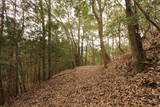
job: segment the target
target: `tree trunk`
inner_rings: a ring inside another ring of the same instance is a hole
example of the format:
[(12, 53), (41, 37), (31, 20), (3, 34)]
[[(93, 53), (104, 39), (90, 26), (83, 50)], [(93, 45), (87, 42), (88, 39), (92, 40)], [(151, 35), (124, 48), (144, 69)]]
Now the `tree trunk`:
[(40, 61), (41, 55), (39, 55), (38, 63), (37, 67), (38, 65), (38, 82), (41, 82), (41, 59)]
[(132, 17), (134, 17), (134, 14), (131, 7), (132, 7), (131, 0), (125, 0), (126, 4), (126, 15), (127, 17), (131, 17), (133, 18), (129, 20), (127, 24), (128, 25), (127, 27), (128, 29), (129, 39), (132, 51), (134, 59), (135, 65), (134, 71), (136, 72), (140, 72), (144, 70), (144, 66), (145, 56), (144, 51), (142, 47), (142, 43), (141, 38), (139, 32), (138, 25), (137, 25), (138, 23), (136, 19)]
[[(2, 43), (1, 45), (2, 41), (1, 41), (3, 37), (4, 23), (4, 14), (5, 4), (5, 0), (2, 0), (2, 11), (1, 20), (1, 24), (0, 37), (0, 58), (2, 54)], [(0, 63), (0, 105), (3, 105), (5, 102), (4, 95), (4, 91), (2, 81), (2, 67)]]
[(92, 38), (92, 48), (91, 46), (92, 50), (92, 63), (94, 66), (96, 62), (95, 57), (95, 49), (93, 37)]
[(84, 51), (83, 53), (84, 49), (84, 39), (82, 39), (81, 44), (81, 53), (80, 57), (81, 61), (81, 65), (83, 65), (83, 57), (84, 59), (83, 55)]
[(104, 64), (105, 69), (106, 68), (108, 63), (109, 63), (111, 59), (110, 58), (110, 57), (107, 53), (105, 47), (103, 39), (103, 13), (105, 6), (104, 4), (104, 7), (102, 7), (101, 0), (97, 1), (98, 2), (99, 12), (98, 14), (95, 8), (96, 7), (95, 4), (95, 0), (91, 0), (92, 6), (93, 11), (94, 15), (95, 16), (98, 23), (98, 30), (100, 41), (101, 53)]
[(80, 60), (81, 62), (80, 57), (80, 38), (81, 40), (80, 33), (80, 26), (81, 22), (80, 19), (80, 14), (78, 17), (78, 37), (77, 50), (77, 60), (76, 65), (79, 66), (80, 66)]
[(46, 63), (45, 65), (46, 61), (46, 53), (45, 49), (46, 51), (46, 47), (45, 34), (46, 36), (45, 24), (44, 11), (43, 4), (43, 0), (40, 0), (40, 8), (41, 8), (40, 12), (41, 16), (42, 30), (42, 43), (43, 41), (42, 46), (42, 55), (43, 53), (42, 57), (42, 61), (43, 65), (42, 63), (43, 69), (42, 67), (43, 72), (42, 70), (43, 74), (43, 80), (46, 80)]
[(86, 45), (85, 54), (85, 65), (87, 65), (88, 58), (86, 57), (88, 57), (87, 53), (88, 55), (88, 45)]
[(100, 44), (102, 56), (104, 64), (104, 67), (107, 67), (107, 65), (110, 61), (111, 60), (109, 56), (106, 52), (106, 51), (103, 39), (103, 23), (101, 18), (101, 22), (100, 20), (98, 25), (99, 27), (98, 26), (99, 30), (98, 28), (99, 32)]
[(119, 38), (118, 43), (118, 47), (121, 53), (124, 53), (124, 51), (121, 46), (121, 24), (119, 22), (119, 26), (118, 31), (119, 32), (118, 37)]
[[(14, 38), (13, 43), (13, 49), (12, 47), (13, 51), (13, 58), (15, 62), (14, 63), (13, 68), (14, 66), (15, 78), (15, 85), (16, 89), (14, 95), (15, 97), (18, 93), (18, 86), (19, 88), (18, 84), (19, 86), (18, 81), (19, 83), (18, 78), (18, 45), (17, 38), (12, 37)], [(15, 2), (14, 11), (14, 21), (15, 19), (14, 24), (14, 35), (12, 35), (18, 37), (17, 33), (16, 29), (17, 31), (16, 27), (16, 23), (17, 9), (17, 0), (13, 1)]]
[(50, 79), (52, 73), (51, 72), (51, 47), (50, 49), (51, 45), (51, 0), (48, 0), (48, 79)]
[[(0, 105), (3, 105), (5, 102), (4, 95), (4, 91), (2, 83), (2, 80), (0, 78)], [(1, 77), (1, 72), (0, 75)]]

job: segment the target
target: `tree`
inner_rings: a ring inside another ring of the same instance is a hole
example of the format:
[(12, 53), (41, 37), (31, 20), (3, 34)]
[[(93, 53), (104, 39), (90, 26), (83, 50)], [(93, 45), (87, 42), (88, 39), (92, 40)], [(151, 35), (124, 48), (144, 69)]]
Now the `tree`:
[[(104, 1), (103, 5), (102, 6), (102, 1), (100, 0), (91, 0), (92, 9), (95, 17), (96, 17), (96, 18), (98, 25), (98, 30), (100, 41), (101, 52), (104, 64), (104, 67), (107, 67), (107, 65), (110, 61), (111, 60), (109, 56), (106, 52), (106, 51), (103, 38), (104, 34), (103, 36), (103, 13), (106, 6), (106, 4), (107, 0)], [(96, 5), (95, 7), (96, 4), (96, 2), (98, 6), (98, 10), (96, 10)]]
[(51, 47), (50, 49), (51, 45), (51, 29), (52, 31), (51, 26), (51, 0), (48, 0), (48, 6), (47, 4), (48, 8), (48, 80), (51, 76), (51, 71), (52, 73), (51, 69), (52, 71), (51, 67), (51, 63), (52, 65), (51, 60), (52, 60), (51, 55)]
[(43, 40), (42, 47), (42, 61), (43, 65), (42, 63), (43, 68), (43, 72), (42, 70), (43, 74), (43, 80), (46, 80), (46, 38), (45, 40), (46, 34), (45, 22), (44, 9), (43, 5), (44, 7), (43, 0), (41, 0), (39, 1), (40, 9), (41, 22), (42, 26), (41, 24), (42, 28), (42, 42)]
[(131, 47), (134, 59), (135, 65), (134, 71), (137, 72), (141, 72), (145, 69), (144, 68), (145, 54), (143, 49), (142, 46), (142, 42), (139, 32), (137, 19), (135, 17), (134, 13), (132, 9), (132, 4), (131, 0), (125, 0), (126, 6), (126, 15), (128, 19), (127, 27), (128, 29), (128, 34)]
[[(4, 18), (5, 4), (5, 0), (2, 0), (2, 6), (1, 19), (1, 23), (0, 36), (0, 58), (2, 54), (2, 44), (3, 40), (2, 42), (3, 35), (4, 25)], [(1, 101), (0, 99), (0, 105), (3, 105), (5, 102), (4, 96), (4, 92), (2, 80), (2, 70), (1, 61), (0, 63), (0, 97)]]

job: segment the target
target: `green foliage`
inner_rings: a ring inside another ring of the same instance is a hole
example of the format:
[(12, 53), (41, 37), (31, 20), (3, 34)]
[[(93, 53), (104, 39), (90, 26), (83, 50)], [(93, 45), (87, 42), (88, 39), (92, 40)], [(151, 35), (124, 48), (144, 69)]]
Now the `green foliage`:
[[(49, 55), (50, 53), (52, 75), (65, 69), (72, 68), (76, 65), (77, 57), (81, 60), (79, 65), (98, 64), (101, 64), (102, 60), (101, 56), (101, 50), (98, 32), (98, 24), (93, 12), (90, 0), (52, 0), (51, 2), (52, 4), (48, 4), (48, 0), (43, 0), (42, 5), (39, 0), (18, 0), (17, 3), (11, 3), (7, 1), (6, 6), (4, 13), (4, 20), (2, 20), (4, 23), (3, 33), (0, 42), (0, 46), (2, 52), (0, 54), (0, 65), (2, 65), (3, 73), (7, 75), (3, 81), (5, 87), (9, 87), (11, 85), (15, 86), (16, 81), (19, 89), (27, 84), (33, 83), (39, 81), (41, 81), (44, 74), (48, 75), (49, 63)], [(120, 48), (125, 52), (129, 47), (128, 43), (127, 26), (126, 28), (127, 22), (133, 19), (137, 19), (141, 29), (146, 30), (150, 25), (142, 13), (137, 9), (137, 13), (134, 16), (126, 18), (124, 4), (116, 0), (107, 0), (105, 6), (102, 19), (103, 21), (103, 38), (105, 47), (107, 51), (113, 59), (122, 53)], [(142, 7), (153, 20), (158, 24), (160, 24), (160, 19), (159, 21), (160, 14), (159, 10), (160, 2), (156, 3), (156, 0), (144, 0), (138, 2)], [(98, 2), (96, 2), (95, 8), (98, 16), (100, 16), (98, 8)], [(15, 81), (16, 76), (7, 81), (11, 74), (16, 75), (17, 72), (17, 79), (19, 80)], [(49, 5), (51, 6), (51, 21), (49, 16)], [(102, 6), (104, 6), (104, 0), (101, 1)], [(136, 7), (132, 6), (134, 12)], [(45, 18), (42, 21), (42, 15)], [(13, 83), (9, 83), (12, 79)], [(17, 6), (15, 11), (14, 6)], [(2, 6), (1, 1), (0, 6)], [(42, 69), (45, 68), (45, 71)], [(43, 9), (40, 7), (41, 5)]]

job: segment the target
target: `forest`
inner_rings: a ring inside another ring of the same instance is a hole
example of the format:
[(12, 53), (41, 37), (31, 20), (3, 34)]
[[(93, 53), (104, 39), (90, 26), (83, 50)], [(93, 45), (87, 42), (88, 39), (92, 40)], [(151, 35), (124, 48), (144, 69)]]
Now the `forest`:
[(8, 107), (59, 107), (63, 106), (74, 107), (160, 107), (160, 22), (160, 0), (0, 0), (0, 106)]

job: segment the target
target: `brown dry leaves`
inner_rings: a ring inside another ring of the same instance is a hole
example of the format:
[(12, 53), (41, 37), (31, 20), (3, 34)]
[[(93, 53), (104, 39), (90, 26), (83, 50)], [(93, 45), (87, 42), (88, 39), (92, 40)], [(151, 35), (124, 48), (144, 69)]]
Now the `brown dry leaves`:
[[(26, 93), (21, 96), (19, 96), (15, 102), (14, 106), (17, 107), (158, 107), (160, 104), (160, 73), (158, 72), (150, 73), (152, 72), (138, 74), (136, 75), (132, 75), (126, 72), (120, 71), (119, 72), (118, 67), (113, 68), (112, 62), (110, 65), (112, 67), (105, 70), (100, 66), (85, 66), (77, 68), (73, 70), (68, 70), (64, 72), (55, 76), (50, 80), (46, 82), (42, 83), (40, 88), (34, 91), (31, 91)], [(153, 88), (152, 85), (156, 85)], [(156, 84), (151, 84), (154, 83)]]

